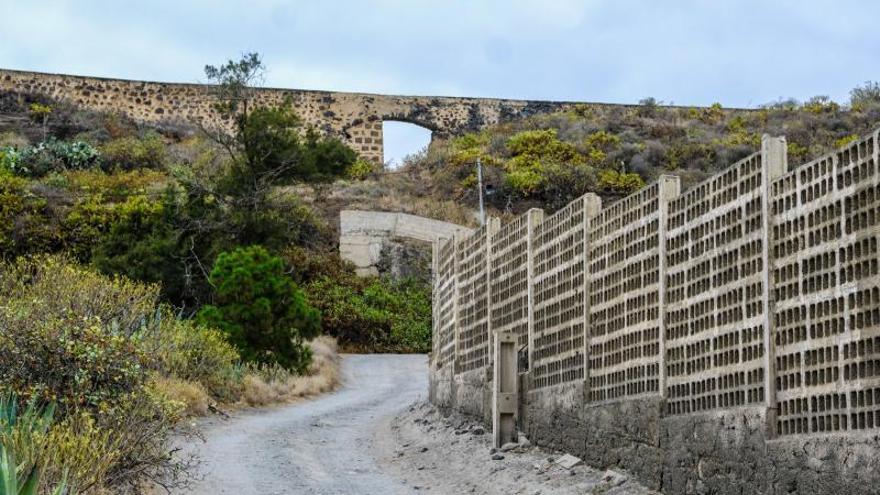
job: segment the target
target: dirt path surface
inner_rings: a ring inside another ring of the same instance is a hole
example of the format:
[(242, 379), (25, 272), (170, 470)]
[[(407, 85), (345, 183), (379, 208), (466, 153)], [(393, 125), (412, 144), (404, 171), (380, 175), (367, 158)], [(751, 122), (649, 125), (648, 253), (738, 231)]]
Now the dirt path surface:
[(240, 412), (225, 420), (213, 418), (201, 424), (206, 442), (187, 443), (180, 457), (195, 453), (200, 460), (193, 484), (173, 493), (202, 495), (215, 494), (255, 495), (288, 494), (331, 495), (391, 495), (421, 493), (458, 495), (464, 493), (489, 494), (644, 494), (649, 492), (619, 473), (607, 473), (579, 466), (570, 471), (550, 464), (546, 458), (556, 455), (527, 445), (501, 454), (504, 459), (493, 460), (489, 450), (490, 434), (468, 420), (457, 416), (445, 417), (427, 403), (427, 357), (420, 355), (349, 355), (342, 358), (343, 385), (337, 391), (315, 399), (275, 409)]
[(430, 404), (422, 402), (411, 406), (402, 413), (385, 421), (377, 433), (377, 441), (384, 446), (378, 450), (385, 453), (380, 462), (384, 469), (400, 478), (417, 493), (446, 494), (505, 494), (548, 495), (601, 494), (612, 495), (657, 493), (648, 490), (622, 472), (597, 470), (581, 464), (567, 470), (555, 462), (563, 454), (535, 447), (523, 436), (520, 444), (510, 444), (501, 452), (491, 448), (491, 433), (469, 419), (456, 415), (444, 417)]
[(396, 415), (414, 401), (425, 398), (427, 389), (427, 358), (423, 355), (346, 355), (342, 361), (343, 384), (338, 391), (310, 401), (275, 409), (237, 414), (228, 420), (212, 420), (204, 425), (205, 443), (197, 442), (188, 447), (198, 453), (200, 461), (196, 477), (202, 479), (191, 486), (176, 492), (182, 494), (234, 494), (238, 495), (305, 494), (327, 495), (348, 494), (402, 494), (412, 492), (401, 481), (383, 473), (376, 463), (375, 426), (386, 418)]

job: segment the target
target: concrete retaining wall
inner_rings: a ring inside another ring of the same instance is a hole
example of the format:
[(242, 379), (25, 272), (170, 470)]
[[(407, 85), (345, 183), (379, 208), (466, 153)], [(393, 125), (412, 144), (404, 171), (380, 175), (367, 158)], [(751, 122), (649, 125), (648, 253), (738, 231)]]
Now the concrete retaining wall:
[[(785, 139), (764, 137), (761, 150), (682, 194), (676, 177), (664, 176), (655, 184), (602, 210), (597, 197), (588, 194), (549, 217), (535, 210), (506, 225), (490, 224), (474, 234), (437, 242), (435, 269), (435, 350), (431, 361), (432, 401), (489, 419), (493, 331), (514, 331), (520, 338), (520, 427), (534, 441), (567, 450), (595, 465), (625, 468), (650, 486), (671, 493), (875, 493), (880, 482), (880, 292), (880, 173), (878, 168), (878, 132), (796, 169), (788, 170)], [(454, 277), (458, 291), (447, 290)]]
[(396, 238), (419, 241), (432, 244), (442, 239), (451, 238), (456, 234), (463, 235), (471, 234), (472, 230), (456, 224), (403, 213), (368, 211), (344, 210), (340, 213), (340, 254), (342, 258), (353, 263), (359, 275), (377, 275), (383, 247), (388, 240)]

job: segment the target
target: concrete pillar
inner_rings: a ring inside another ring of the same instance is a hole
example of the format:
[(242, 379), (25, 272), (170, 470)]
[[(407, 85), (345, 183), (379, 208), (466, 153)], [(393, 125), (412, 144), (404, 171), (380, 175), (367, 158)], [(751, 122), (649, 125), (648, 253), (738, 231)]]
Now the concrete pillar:
[(504, 443), (517, 441), (518, 380), (517, 363), (517, 336), (509, 332), (495, 334), (493, 354), (494, 375), (492, 396), (493, 422), (493, 440), (495, 448), (500, 448)]
[(787, 160), (787, 144), (784, 137), (772, 137), (765, 134), (762, 138), (761, 154), (763, 167), (761, 188), (762, 206), (762, 254), (763, 272), (762, 272), (764, 291), (762, 298), (763, 323), (765, 328), (763, 344), (765, 349), (763, 366), (765, 371), (764, 383), (766, 415), (766, 437), (771, 438), (776, 437), (776, 422), (777, 412), (775, 381), (776, 373), (774, 327), (774, 288), (775, 284), (771, 256), (772, 231), (775, 221), (771, 208), (772, 196), (771, 185), (773, 181), (786, 173), (788, 169)]
[(486, 222), (485, 263), (486, 313), (486, 326), (488, 334), (487, 345), (489, 346), (488, 353), (491, 365), (486, 368), (487, 380), (491, 378), (492, 367), (491, 363), (494, 358), (493, 352), (494, 346), (494, 332), (492, 327), (491, 314), (491, 303), (492, 299), (491, 288), (491, 263), (492, 245), (495, 236), (500, 229), (500, 219), (492, 217), (488, 217)]
[(544, 210), (532, 208), (527, 213), (527, 297), (527, 308), (526, 315), (527, 319), (528, 349), (528, 369), (533, 370), (534, 330), (534, 275), (535, 271), (534, 267), (535, 255), (535, 228), (543, 221), (544, 215)]
[(451, 376), (455, 375), (457, 369), (458, 353), (458, 342), (460, 327), (458, 301), (459, 303), (459, 279), (461, 272), (459, 264), (459, 245), (460, 239), (464, 234), (455, 233), (452, 238), (453, 248), (452, 276), (454, 281), (452, 293), (453, 303), (452, 313), (453, 317), (452, 334), (452, 358), (450, 364)]
[(659, 179), (659, 220), (658, 224), (659, 236), (658, 248), (659, 256), (659, 293), (658, 297), (659, 323), (659, 372), (658, 385), (660, 396), (664, 398), (667, 396), (666, 387), (667, 370), (666, 361), (666, 302), (665, 298), (667, 281), (667, 251), (666, 247), (667, 227), (669, 216), (669, 202), (680, 195), (681, 189), (679, 177), (670, 175), (661, 175)]
[(583, 270), (584, 277), (583, 300), (584, 316), (583, 314), (584, 336), (583, 354), (584, 378), (583, 396), (586, 403), (590, 396), (590, 344), (591, 340), (590, 307), (591, 279), (590, 265), (591, 233), (593, 221), (601, 212), (602, 204), (601, 198), (594, 193), (588, 193), (581, 198), (584, 203), (583, 242), (584, 249)]

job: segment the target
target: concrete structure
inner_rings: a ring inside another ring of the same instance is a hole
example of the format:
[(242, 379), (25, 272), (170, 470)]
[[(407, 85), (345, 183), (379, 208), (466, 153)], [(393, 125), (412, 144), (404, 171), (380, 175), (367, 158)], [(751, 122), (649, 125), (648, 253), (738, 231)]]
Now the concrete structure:
[(589, 194), (550, 216), (534, 210), (502, 227), (495, 222), (470, 235), (455, 235), (435, 247), (434, 346), (431, 361), (430, 400), (492, 421), (494, 380), (491, 353), (495, 331), (516, 336), (520, 348), (518, 424), (533, 441), (565, 449), (595, 465), (624, 467), (650, 486), (672, 493), (876, 493), (880, 477), (880, 174), (878, 168), (878, 132), (789, 171), (784, 138), (764, 137), (761, 150), (682, 194), (676, 177), (662, 176), (658, 182), (603, 209), (598, 198)]
[(447, 222), (401, 213), (345, 210), (340, 213), (340, 254), (342, 258), (351, 262), (355, 265), (357, 273), (362, 276), (377, 275), (379, 263), (383, 246), (391, 239), (408, 239), (425, 242), (429, 246), (440, 239), (449, 238), (456, 234), (466, 235), (472, 233), (471, 229)]

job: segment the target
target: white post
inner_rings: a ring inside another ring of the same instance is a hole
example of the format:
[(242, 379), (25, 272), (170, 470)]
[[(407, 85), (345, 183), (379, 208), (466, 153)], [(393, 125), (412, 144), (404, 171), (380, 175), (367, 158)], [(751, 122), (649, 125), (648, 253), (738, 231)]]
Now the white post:
[(495, 335), (494, 344), (493, 417), (493, 439), (495, 448), (499, 448), (506, 443), (517, 441), (518, 380), (517, 371), (517, 336), (509, 332), (504, 332)]

